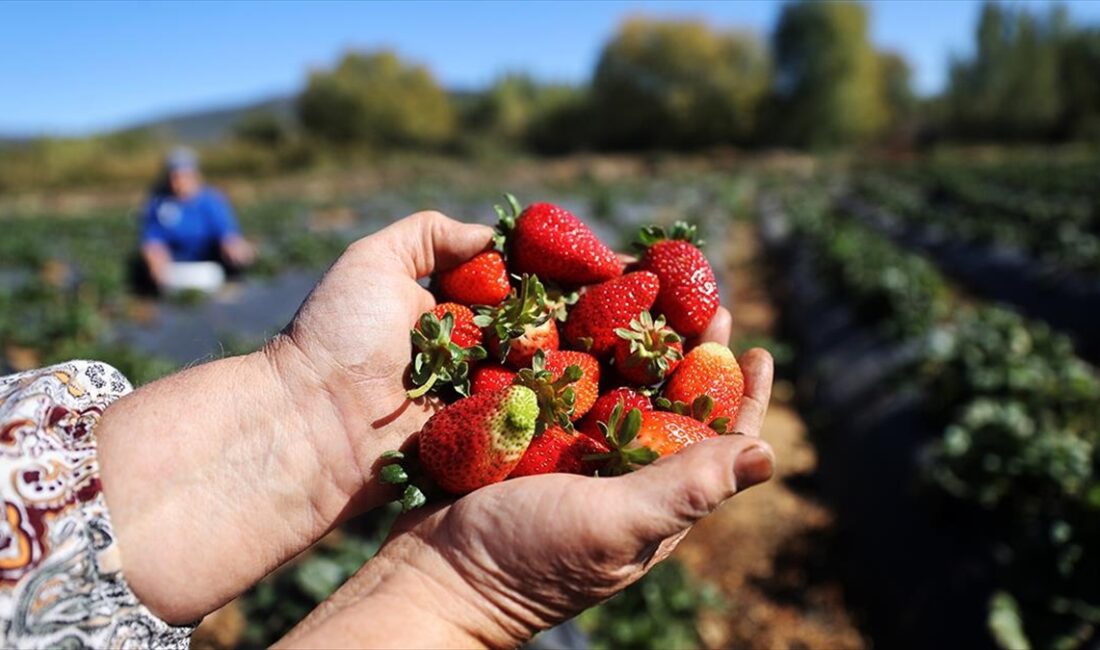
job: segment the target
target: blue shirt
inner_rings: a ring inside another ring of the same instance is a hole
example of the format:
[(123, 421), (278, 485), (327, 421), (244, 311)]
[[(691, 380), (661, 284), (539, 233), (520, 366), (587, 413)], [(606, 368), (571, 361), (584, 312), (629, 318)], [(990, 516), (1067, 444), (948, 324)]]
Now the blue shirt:
[(147, 203), (143, 213), (141, 243), (160, 242), (168, 247), (174, 261), (204, 261), (220, 259), (219, 243), (227, 236), (239, 234), (239, 227), (231, 207), (222, 194), (210, 188), (203, 188), (190, 199), (182, 200), (172, 196), (154, 196)]

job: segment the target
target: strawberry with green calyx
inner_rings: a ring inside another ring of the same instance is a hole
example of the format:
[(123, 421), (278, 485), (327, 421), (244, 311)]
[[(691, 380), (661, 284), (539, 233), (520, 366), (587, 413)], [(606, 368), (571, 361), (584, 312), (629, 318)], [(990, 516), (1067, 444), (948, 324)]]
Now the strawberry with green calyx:
[(609, 449), (605, 444), (587, 436), (568, 431), (558, 426), (552, 426), (533, 439), (520, 462), (512, 472), (509, 478), (550, 473), (569, 473), (593, 476), (601, 465), (600, 461), (584, 460), (589, 455), (608, 453)]
[(655, 274), (645, 271), (630, 273), (589, 288), (582, 294), (573, 307), (563, 328), (564, 339), (575, 348), (585, 350), (600, 358), (607, 358), (612, 354), (619, 338), (616, 334), (616, 329), (625, 328), (642, 313), (652, 307), (659, 293), (659, 281)]
[(484, 363), (477, 366), (472, 372), (470, 382), (472, 395), (502, 389), (513, 384), (517, 376), (517, 372), (501, 365), (490, 363)]
[(572, 421), (576, 403), (576, 392), (573, 385), (585, 374), (579, 365), (571, 365), (556, 374), (546, 367), (546, 353), (540, 350), (532, 358), (531, 367), (520, 370), (516, 379), (516, 383), (533, 391), (537, 398), (539, 410), (535, 435), (540, 435), (550, 427), (557, 426), (571, 432), (573, 428)]
[(557, 349), (559, 345), (558, 330), (548, 306), (545, 288), (536, 276), (526, 274), (520, 278), (520, 285), (498, 307), (482, 307), (473, 321), (477, 326), (488, 330), (488, 344), (493, 356), (517, 368), (528, 366), (536, 351)]
[(647, 226), (640, 231), (635, 247), (643, 254), (637, 268), (653, 272), (660, 280), (660, 289), (655, 302), (655, 311), (664, 315), (674, 330), (686, 337), (698, 337), (708, 326), (719, 306), (719, 292), (713, 269), (699, 248), (704, 243), (696, 238), (696, 227), (678, 221), (668, 233), (659, 226)]
[(469, 391), (469, 371), (471, 362), (485, 358), (486, 352), (479, 344), (481, 340), (481, 331), (473, 324), (474, 316), (468, 308), (451, 303), (443, 303), (435, 307), (432, 311), (422, 314), (417, 325), (411, 332), (412, 345), (417, 351), (414, 357), (410, 379), (414, 387), (406, 393), (410, 399), (416, 399), (433, 390), (449, 385), (460, 395), (467, 395)]
[(643, 412), (638, 409), (632, 409), (624, 417), (621, 405), (617, 405), (613, 411), (608, 423), (602, 427), (611, 450), (607, 454), (593, 455), (586, 458), (592, 461), (603, 460), (608, 463), (600, 472), (612, 475), (625, 473), (650, 463), (658, 458), (671, 455), (694, 443), (716, 436), (715, 432), (702, 423), (690, 417), (666, 411), (655, 411)]
[(714, 399), (707, 394), (700, 395), (689, 405), (681, 401), (673, 402), (664, 397), (658, 397), (654, 402), (657, 409), (691, 417), (696, 420), (708, 425), (712, 430), (721, 435), (729, 433), (730, 417), (726, 416), (711, 418), (715, 405)]
[(538, 400), (534, 392), (523, 386), (511, 386), (501, 390), (467, 397), (445, 407), (433, 415), (419, 433), (419, 460), (426, 473), (442, 488), (451, 494), (464, 494), (484, 486), (504, 480), (521, 460), (533, 436), (539, 414)]
[(615, 328), (615, 334), (619, 337), (614, 350), (615, 367), (621, 377), (636, 385), (647, 386), (659, 383), (672, 373), (683, 358), (683, 346), (681, 337), (665, 324), (663, 315), (654, 320), (649, 311), (644, 311), (635, 319), (630, 322), (629, 328)]
[(587, 226), (567, 210), (549, 203), (534, 203), (521, 211), (514, 196), (505, 193), (508, 209), (495, 205), (499, 218), (498, 230), (505, 240), (505, 248), (510, 267), (514, 272), (536, 274), (548, 281), (574, 287), (603, 282), (622, 274), (622, 265), (614, 251), (601, 242)]
[(504, 300), (511, 291), (509, 276), (501, 253), (495, 250), (488, 250), (477, 255), (456, 267), (439, 273), (436, 278), (437, 287), (445, 299), (468, 306), (481, 305), (495, 306)]
[(649, 397), (629, 387), (619, 387), (599, 396), (589, 412), (578, 425), (578, 429), (583, 433), (603, 443), (606, 439), (600, 428), (601, 423), (606, 424), (609, 420), (612, 412), (616, 405), (621, 404), (626, 411), (636, 408), (644, 412), (653, 410), (653, 406)]
[(600, 364), (596, 358), (584, 352), (568, 350), (547, 351), (545, 358), (545, 368), (551, 373), (555, 380), (563, 377), (570, 367), (577, 366), (581, 371), (581, 375), (572, 386), (575, 396), (574, 410), (570, 418), (574, 422), (583, 417), (592, 407), (598, 396), (600, 377)]
[(714, 403), (707, 422), (723, 418), (730, 422), (736, 418), (744, 392), (745, 384), (743, 373), (734, 355), (728, 347), (714, 342), (710, 342), (699, 345), (689, 352), (663, 387), (662, 395), (671, 405), (679, 402), (685, 405), (694, 405), (699, 396), (708, 396)]

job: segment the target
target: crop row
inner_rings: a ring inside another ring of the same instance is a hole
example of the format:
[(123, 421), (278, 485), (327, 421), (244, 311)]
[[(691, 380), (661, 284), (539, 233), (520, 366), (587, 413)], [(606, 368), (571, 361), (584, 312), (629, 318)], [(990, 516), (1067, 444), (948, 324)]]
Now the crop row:
[(905, 175), (879, 174), (863, 174), (855, 185), (856, 192), (865, 199), (883, 207), (906, 222), (932, 228), (948, 237), (1015, 249), (1060, 271), (1094, 273), (1100, 272), (1100, 219), (1093, 206), (1095, 200), (1083, 198), (1053, 198), (998, 188), (974, 185), (965, 190), (947, 190), (950, 184), (938, 183), (923, 185), (905, 179)]
[[(926, 259), (907, 252), (853, 220), (822, 197), (788, 196), (783, 211), (793, 226), (794, 237), (810, 250), (814, 272), (837, 298), (848, 304), (860, 322), (878, 335), (910, 351), (904, 368), (893, 376), (910, 377), (920, 397), (919, 416), (932, 430), (921, 454), (921, 476), (931, 496), (974, 511), (976, 521), (986, 522), (981, 534), (988, 544), (988, 559), (997, 567), (994, 630), (1002, 645), (1017, 645), (1023, 635), (1040, 644), (1072, 647), (1097, 640), (1100, 621), (1100, 589), (1092, 578), (1100, 569), (1095, 549), (1100, 548), (1100, 384), (1093, 370), (1076, 356), (1068, 340), (1041, 323), (1028, 321), (1005, 308), (965, 303)], [(809, 370), (819, 382), (831, 381), (818, 366)], [(851, 413), (836, 413), (831, 417), (851, 417)]]

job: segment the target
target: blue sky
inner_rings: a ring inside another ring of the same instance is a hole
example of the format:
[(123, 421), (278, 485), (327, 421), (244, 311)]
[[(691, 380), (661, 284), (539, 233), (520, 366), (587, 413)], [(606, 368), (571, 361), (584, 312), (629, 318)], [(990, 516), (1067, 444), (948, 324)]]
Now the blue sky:
[[(297, 90), (309, 68), (329, 65), (347, 48), (393, 47), (408, 57), (429, 65), (447, 87), (468, 88), (484, 85), (504, 71), (524, 69), (546, 80), (583, 81), (589, 76), (601, 46), (624, 17), (631, 14), (702, 17), (719, 26), (748, 29), (767, 36), (783, 4), (778, 0), (711, 2), (684, 0), (533, 3), (473, 2), (363, 3), (295, 2), (185, 3), (93, 2), (61, 3), (0, 3), (0, 134), (80, 134), (181, 111), (239, 103)], [(903, 52), (914, 68), (916, 89), (929, 94), (941, 89), (951, 53), (967, 53), (981, 4), (977, 0), (907, 1), (872, 2), (872, 38), (878, 46)], [(1100, 1), (1067, 2), (1074, 19), (1100, 23)]]

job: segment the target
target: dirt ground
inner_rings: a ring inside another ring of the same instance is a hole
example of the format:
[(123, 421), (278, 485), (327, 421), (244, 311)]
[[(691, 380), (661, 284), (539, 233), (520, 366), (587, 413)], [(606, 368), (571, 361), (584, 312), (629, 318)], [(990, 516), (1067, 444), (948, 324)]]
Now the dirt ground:
[[(790, 404), (791, 387), (779, 379), (762, 435), (773, 445), (778, 462), (776, 478), (737, 497), (695, 527), (674, 554), (700, 578), (711, 581), (720, 589), (728, 605), (724, 611), (707, 613), (700, 622), (700, 632), (709, 648), (868, 648), (845, 604), (839, 579), (830, 572), (829, 556), (834, 523), (829, 510), (812, 498), (812, 475), (817, 460), (804, 423)], [(764, 285), (752, 228), (744, 222), (734, 223), (727, 241), (727, 304), (733, 305), (734, 337), (773, 333), (775, 316)]]

